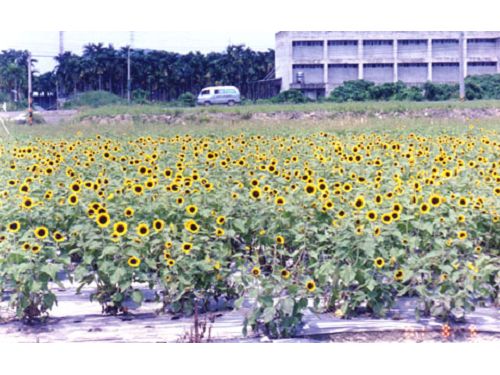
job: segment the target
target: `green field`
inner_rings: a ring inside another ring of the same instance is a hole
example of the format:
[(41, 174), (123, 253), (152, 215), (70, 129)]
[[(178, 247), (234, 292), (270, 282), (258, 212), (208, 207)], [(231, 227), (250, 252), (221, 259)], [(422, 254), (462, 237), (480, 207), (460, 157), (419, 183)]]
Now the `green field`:
[(83, 119), (92, 116), (113, 116), (127, 114), (134, 116), (143, 115), (151, 115), (164, 114), (177, 115), (187, 113), (232, 113), (241, 114), (250, 113), (299, 112), (313, 112), (317, 111), (336, 112), (369, 113), (375, 112), (380, 113), (398, 112), (419, 111), (427, 109), (479, 109), (500, 108), (500, 100), (478, 100), (463, 102), (458, 101), (436, 102), (398, 102), (394, 101), (386, 102), (367, 102), (333, 103), (281, 104), (252, 104), (232, 107), (218, 106), (211, 107), (181, 108), (174, 108), (163, 105), (133, 105), (129, 106), (123, 105), (84, 109), (83, 108), (77, 119)]

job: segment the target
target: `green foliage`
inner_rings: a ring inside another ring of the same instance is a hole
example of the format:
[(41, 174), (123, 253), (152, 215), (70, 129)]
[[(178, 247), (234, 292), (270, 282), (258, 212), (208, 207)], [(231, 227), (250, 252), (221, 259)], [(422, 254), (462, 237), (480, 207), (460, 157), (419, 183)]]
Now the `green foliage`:
[(403, 82), (399, 81), (395, 83), (386, 83), (379, 85), (375, 85), (370, 88), (370, 100), (383, 101), (422, 101), (424, 97), (423, 98), (423, 93), (421, 88), (405, 85)]
[(402, 101), (423, 101), (424, 97), (422, 89), (418, 87), (412, 86), (410, 87), (405, 87), (400, 91), (393, 96), (391, 100)]
[(309, 100), (308, 99), (301, 91), (297, 90), (288, 90), (282, 92), (273, 98), (271, 100), (272, 103), (295, 103), (293, 104), (305, 103)]
[[(213, 299), (235, 300), (238, 308), (246, 297), (255, 302), (246, 319), (246, 326), (274, 337), (295, 336), (307, 309), (349, 317), (365, 313), (383, 317), (399, 296), (418, 296), (424, 314), (457, 319), (483, 301), (498, 299), (497, 263), (499, 240), (496, 230), (499, 209), (495, 181), (495, 133), (489, 129), (469, 127), (412, 127), (398, 119), (395, 123), (384, 122), (384, 140), (380, 141), (380, 132), (356, 129), (330, 133), (331, 128), (295, 127), (285, 131), (287, 124), (256, 133), (255, 128), (240, 136), (241, 129), (183, 129), (181, 134), (197, 134), (179, 138), (179, 130), (162, 126), (141, 128), (142, 141), (134, 134), (124, 134), (119, 125), (110, 128), (103, 138), (92, 134), (67, 136), (66, 146), (59, 147), (62, 137), (31, 134), (24, 142), (17, 137), (2, 143), (0, 213), (0, 286), (12, 293), (12, 302), (20, 317), (44, 316), (54, 302), (50, 281), (57, 281), (58, 270), (67, 269), (80, 286), (91, 285), (96, 289), (92, 296), (108, 314), (124, 313), (144, 302), (146, 288), (164, 296), (165, 307), (176, 313), (192, 314), (195, 306)], [(52, 155), (55, 146), (62, 163), (56, 166), (38, 165), (22, 151), (32, 147), (36, 138), (39, 155)], [(393, 222), (370, 221), (366, 214), (369, 209), (393, 215), (395, 202), (402, 203)], [(427, 214), (421, 214), (419, 206), (437, 192), (447, 199)], [(67, 203), (73, 184), (82, 184), (77, 205)], [(109, 213), (109, 226), (98, 227), (95, 211)], [(45, 223), (51, 236), (35, 239), (33, 229)], [(39, 203), (30, 209), (19, 209), (27, 194)], [(114, 225), (123, 220), (129, 224), (127, 233), (119, 237)], [(311, 196), (305, 188), (309, 177), (319, 189)], [(353, 202), (361, 194), (368, 207), (357, 210)], [(439, 161), (444, 152), (460, 154), (460, 159)], [(151, 233), (142, 236), (137, 230), (139, 223), (147, 223)], [(262, 190), (259, 200), (249, 193), (256, 182)], [(186, 229), (186, 221), (193, 219), (199, 224), (199, 231)], [(24, 243), (43, 245), (41, 252), (24, 249)], [(9, 230), (7, 224), (17, 220), (22, 224), (17, 231)], [(461, 195), (471, 200), (465, 208), (456, 203)], [(166, 225), (158, 230), (152, 222), (160, 217)], [(133, 188), (135, 183), (146, 187), (139, 197)], [(465, 241), (456, 237), (459, 229), (469, 233)], [(20, 185), (26, 180), (30, 190), (21, 195)], [(65, 240), (55, 241), (55, 230), (63, 233)], [(123, 212), (126, 206), (135, 208), (132, 217)], [(199, 209), (194, 215), (186, 210), (189, 204)], [(283, 205), (276, 203), (277, 194), (287, 199)], [(379, 256), (386, 262), (380, 267), (373, 263)], [(53, 199), (45, 198), (48, 189), (53, 190)], [(466, 222), (459, 222), (457, 214), (465, 214)], [(384, 197), (380, 204), (375, 203), (378, 193)], [(331, 196), (333, 209), (324, 205)], [(135, 256), (141, 264), (128, 263)], [(129, 160), (140, 160), (139, 165), (131, 165)], [(219, 236), (216, 231), (220, 226), (225, 231)], [(186, 241), (194, 246), (186, 252)], [(224, 165), (227, 157), (236, 162)], [(361, 143), (373, 146), (362, 150)], [(340, 209), (348, 213), (341, 219)]]
[(262, 333), (271, 338), (275, 339), (284, 338), (288, 338), (296, 336), (303, 323), (303, 316), (308, 304), (308, 300), (306, 297), (292, 296), (281, 298), (276, 301), (268, 295), (263, 295), (258, 298), (252, 310), (247, 316), (244, 322), (244, 327), (243, 331), (245, 335), (248, 333), (248, 327), (250, 326), (253, 332)]
[(65, 108), (90, 107), (94, 108), (109, 105), (121, 104), (124, 103), (123, 99), (116, 95), (105, 91), (88, 91), (74, 96), (69, 100), (65, 104)]
[(405, 89), (406, 87), (401, 81), (396, 83), (386, 83), (379, 85), (374, 85), (369, 87), (369, 91), (370, 99), (375, 100), (381, 100), (385, 101), (392, 100), (394, 96), (395, 96)]
[(0, 105), (4, 103), (4, 102), (8, 102), (6, 103), (10, 104), (10, 95), (7, 93), (5, 93), (0, 91)]
[[(11, 289), (10, 303), (16, 310), (16, 315), (20, 318), (28, 322), (42, 318), (46, 318), (50, 309), (57, 303), (55, 294), (51, 291), (49, 283), (53, 282), (61, 285), (57, 275), (68, 263), (68, 259), (64, 257), (60, 257), (56, 256), (57, 247), (53, 246), (45, 246), (40, 254), (34, 254), (30, 251), (23, 250), (20, 246), (10, 248), (7, 256), (0, 258), (0, 292), (4, 288)], [(23, 236), (24, 243), (34, 243), (34, 236)]]
[(195, 107), (196, 105), (196, 100), (197, 100), (196, 96), (189, 92), (187, 92), (182, 94), (181, 94), (178, 99), (178, 101), (182, 107)]
[(366, 101), (371, 99), (371, 91), (374, 87), (374, 83), (369, 81), (361, 80), (354, 80), (352, 81), (346, 81), (340, 86), (334, 89), (329, 96), (328, 100), (335, 102), (362, 101)]
[[(135, 48), (130, 51), (130, 55), (132, 79), (132, 87), (134, 91), (139, 89), (147, 92), (149, 100), (155, 102), (168, 102), (173, 101), (185, 92), (196, 92), (205, 87), (215, 85), (233, 85), (238, 87), (242, 93), (246, 93), (248, 89), (248, 83), (264, 78), (273, 68), (274, 62), (274, 51), (257, 52), (243, 45), (229, 45), (224, 52), (214, 52), (204, 55), (199, 52), (183, 54), (159, 50), (146, 50)], [(122, 95), (127, 83), (125, 77), (124, 64), (118, 64), (117, 61), (125, 62), (128, 53), (127, 49), (115, 49), (112, 45), (106, 46), (100, 43), (86, 45), (81, 56), (68, 52), (56, 57), (58, 68), (55, 74), (56, 78), (60, 84), (59, 89), (63, 96), (86, 90), (96, 90), (100, 89)]]
[(133, 90), (131, 94), (133, 103), (142, 105), (147, 104), (149, 103), (148, 96), (148, 92), (142, 89), (135, 89), (137, 90)]
[(468, 100), (483, 99), (500, 99), (500, 74), (495, 74), (491, 75), (484, 75), (470, 76), (465, 79), (466, 91), (466, 97)]
[(444, 101), (449, 100), (454, 98), (458, 98), (459, 94), (459, 88), (458, 84), (451, 85), (449, 84), (439, 84), (430, 82), (426, 82), (423, 87), (425, 100), (432, 101)]
[(483, 98), (484, 94), (484, 92), (481, 86), (476, 83), (472, 82), (468, 82), (465, 87), (465, 96), (467, 100), (478, 100)]

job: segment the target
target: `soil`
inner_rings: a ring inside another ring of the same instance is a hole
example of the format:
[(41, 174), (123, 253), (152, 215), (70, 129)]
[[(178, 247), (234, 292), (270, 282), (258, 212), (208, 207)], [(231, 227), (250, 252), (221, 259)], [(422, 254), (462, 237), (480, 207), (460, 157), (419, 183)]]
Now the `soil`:
[(286, 121), (319, 121), (339, 119), (346, 120), (351, 119), (374, 118), (378, 119), (395, 118), (428, 118), (436, 120), (441, 119), (452, 119), (465, 121), (477, 119), (495, 118), (500, 117), (500, 108), (471, 108), (467, 109), (430, 109), (414, 111), (403, 111), (379, 112), (375, 111), (365, 112), (336, 112), (326, 111), (304, 112), (297, 111), (275, 112), (245, 112), (243, 108), (240, 113), (236, 112), (230, 113), (217, 112), (211, 113), (202, 112), (190, 113), (182, 113), (177, 115), (165, 114), (158, 115), (144, 114), (133, 116), (129, 115), (103, 116), (90, 116), (81, 120), (82, 124), (93, 124), (106, 125), (120, 123), (159, 123), (185, 125), (188, 124), (199, 124), (217, 122), (266, 121), (275, 121), (279, 122)]
[(469, 331), (459, 331), (446, 336), (442, 332), (434, 331), (429, 332), (407, 331), (391, 331), (389, 332), (368, 332), (331, 334), (326, 340), (333, 343), (345, 343), (349, 342), (364, 343), (389, 342), (414, 343), (441, 342), (439, 343), (454, 343), (452, 342), (463, 343), (491, 342), (500, 340), (500, 334), (494, 333), (488, 333)]

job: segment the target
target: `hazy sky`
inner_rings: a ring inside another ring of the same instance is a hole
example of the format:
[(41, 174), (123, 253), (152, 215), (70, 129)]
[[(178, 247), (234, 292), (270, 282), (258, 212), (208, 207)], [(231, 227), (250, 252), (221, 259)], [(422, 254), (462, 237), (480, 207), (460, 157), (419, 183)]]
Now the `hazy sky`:
[[(159, 49), (182, 53), (187, 53), (191, 51), (199, 51), (203, 53), (215, 51), (222, 51), (230, 44), (243, 44), (255, 50), (264, 51), (270, 48), (274, 48), (274, 31), (244, 32), (234, 32), (210, 31), (206, 32), (196, 31), (191, 32), (185, 31), (170, 31), (166, 32), (146, 31), (133, 31), (134, 40), (133, 47), (140, 48)], [(53, 56), (58, 54), (59, 48), (59, 31), (24, 31), (16, 32), (2, 33), (0, 40), (0, 50), (9, 49), (29, 49), (38, 61), (36, 69), (42, 73), (54, 68), (56, 62), (50, 57), (40, 57), (35, 55)], [(106, 45), (110, 43), (116, 48), (122, 47), (129, 44), (131, 31), (119, 31), (115, 32), (105, 31), (96, 32), (88, 31), (66, 31), (64, 35), (64, 49), (78, 54), (82, 53), (82, 48), (84, 44), (101, 42)]]

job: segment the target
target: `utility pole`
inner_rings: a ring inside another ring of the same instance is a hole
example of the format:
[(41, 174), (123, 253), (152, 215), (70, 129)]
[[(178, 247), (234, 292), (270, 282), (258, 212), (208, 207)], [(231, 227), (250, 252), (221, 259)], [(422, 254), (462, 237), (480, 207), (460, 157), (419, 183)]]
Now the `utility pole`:
[(134, 39), (134, 35), (132, 31), (130, 33), (130, 42), (128, 47), (127, 58), (127, 102), (130, 106), (131, 98), (131, 67), (130, 54)]
[(32, 99), (32, 80), (31, 61), (32, 59), (31, 52), (28, 52), (27, 64), (28, 74), (28, 124), (31, 126), (33, 122), (33, 118)]
[[(63, 31), (59, 31), (59, 56), (63, 55), (64, 53), (64, 33)], [(56, 75), (56, 110), (60, 109), (59, 108), (59, 95), (60, 97), (59, 88), (59, 83)]]
[(460, 32), (459, 45), (459, 56), (460, 60), (459, 69), (459, 84), (460, 96), (460, 100), (463, 101), (465, 100), (465, 81), (464, 83), (465, 76), (464, 78), (465, 72), (465, 64), (464, 43), (464, 32)]
[(59, 31), (59, 53), (61, 56), (64, 52), (64, 33), (63, 31)]

